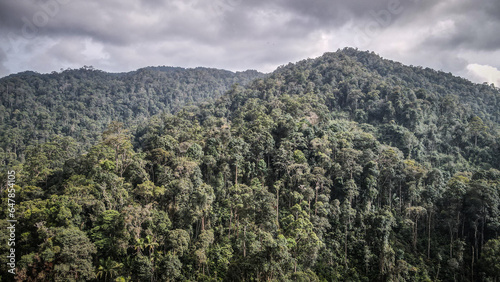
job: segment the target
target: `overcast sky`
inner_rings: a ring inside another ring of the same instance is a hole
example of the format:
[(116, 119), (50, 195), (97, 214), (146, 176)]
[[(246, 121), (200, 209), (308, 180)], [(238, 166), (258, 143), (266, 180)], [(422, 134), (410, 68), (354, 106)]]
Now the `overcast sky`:
[(32, 70), (43, 73), (69, 68), (79, 68), (85, 65), (112, 72), (130, 71), (141, 67), (162, 65), (186, 67), (204, 66), (239, 71), (249, 69), (270, 72), (280, 65), (316, 56), (348, 46), (373, 51), (388, 59), (454, 73), (477, 82), (489, 82), (500, 86), (500, 1), (496, 0), (293, 0), (140, 0), (0, 0), (0, 77), (26, 70)]

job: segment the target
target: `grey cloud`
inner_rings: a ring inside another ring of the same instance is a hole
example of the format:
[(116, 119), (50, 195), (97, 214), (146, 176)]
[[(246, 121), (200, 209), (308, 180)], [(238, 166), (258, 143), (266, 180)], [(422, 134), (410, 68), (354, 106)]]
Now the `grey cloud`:
[(361, 1), (346, 1), (336, 0), (332, 1), (326, 0), (318, 0), (306, 1), (294, 0), (290, 1), (282, 0), (280, 3), (282, 7), (294, 12), (296, 14), (315, 19), (319, 23), (327, 24), (336, 23), (342, 23), (353, 17), (356, 18), (363, 18), (368, 11), (384, 9), (388, 2), (387, 0)]
[(460, 50), (485, 50), (492, 51), (500, 49), (500, 38), (497, 31), (500, 30), (500, 2), (496, 0), (484, 0), (480, 1), (463, 0), (442, 3), (436, 7), (435, 11), (431, 10), (432, 16), (429, 20), (435, 23), (441, 20), (454, 21), (454, 27), (446, 32), (438, 35), (430, 34), (422, 40), (420, 47), (431, 46), (429, 47), (437, 49)]
[(430, 45), (439, 48), (447, 48), (453, 50), (459, 48), (477, 50), (496, 50), (500, 48), (500, 38), (497, 33), (500, 29), (500, 21), (496, 22), (489, 19), (485, 21), (481, 20), (481, 15), (478, 15), (478, 19), (472, 22), (470, 18), (463, 18), (458, 22), (457, 22), (454, 30), (451, 30), (449, 34), (438, 36), (430, 36), (423, 43), (423, 45)]
[[(226, 38), (232, 38), (237, 35), (250, 36), (264, 36), (268, 34), (279, 37), (292, 32), (298, 37), (317, 29), (328, 29), (337, 28), (353, 19), (361, 21), (366, 19), (370, 12), (377, 12), (387, 8), (388, 4), (395, 0), (354, 1), (328, 0), (314, 0), (310, 1), (290, 0), (263, 1), (259, 0), (250, 1), (234, 0), (216, 0), (207, 5), (204, 0), (190, 1), (148, 1), (144, 0), (140, 2), (124, 1), (83, 1), (73, 0), (68, 4), (60, 5), (56, 14), (51, 16), (46, 25), (40, 27), (39, 35), (55, 37), (70, 35), (78, 35), (91, 37), (103, 42), (119, 45), (125, 45), (140, 40), (152, 40), (167, 36), (193, 37), (199, 40), (217, 42), (216, 35)], [(11, 13), (4, 12), (6, 17), (6, 24), (19, 29), (25, 24), (21, 19), (23, 17), (33, 22), (33, 16), (38, 12), (43, 10), (40, 2), (30, 1), (16, 1), (15, 4), (4, 4), (2, 11), (15, 11)], [(290, 14), (290, 20), (277, 27), (269, 25), (263, 27), (267, 32), (255, 28), (259, 24), (255, 14), (261, 11), (274, 10)], [(141, 24), (134, 21), (134, 11), (145, 16), (158, 17), (158, 21)], [(183, 5), (193, 8), (182, 11), (177, 7), (177, 3), (188, 3)], [(196, 7), (205, 9), (196, 14), (193, 13)], [(205, 14), (216, 14), (215, 19)], [(57, 0), (47, 0), (46, 2), (57, 2)], [(213, 31), (218, 28), (218, 32)]]
[(31, 19), (39, 7), (35, 6), (33, 1), (0, 1), (0, 29), (9, 29), (16, 28), (20, 29), (23, 24), (22, 18), (25, 17)]
[(49, 57), (57, 57), (59, 61), (70, 64), (76, 64), (82, 57), (81, 53), (83, 52), (85, 48), (84, 43), (80, 41), (73, 38), (67, 38), (67, 39), (56, 44), (46, 51), (46, 55)]
[(7, 56), (4, 51), (0, 49), (0, 77), (2, 77), (9, 74), (8, 69), (4, 66), (4, 62), (7, 60)]
[[(333, 0), (144, 0), (137, 1), (64, 0), (28, 0), (24, 1), (0, 1), (0, 36), (12, 35), (20, 47), (13, 51), (6, 42), (0, 44), (9, 60), (6, 67), (18, 72), (19, 66), (31, 68), (46, 64), (57, 69), (60, 64), (88, 64), (81, 54), (86, 39), (102, 46), (103, 52), (109, 55), (104, 60), (96, 60), (94, 66), (115, 71), (132, 69), (148, 65), (208, 66), (242, 70), (248, 68), (272, 70), (272, 67), (335, 50), (343, 44), (373, 50), (387, 57), (418, 65), (440, 68), (446, 71), (461, 71), (472, 57), (463, 55), (462, 50), (483, 52), (484, 56), (500, 49), (500, 37), (496, 36), (500, 26), (500, 2), (496, 0), (485, 0), (474, 2), (470, 0), (355, 0), (351, 1)], [(32, 38), (23, 38), (22, 29), (27, 19), (36, 25), (34, 16), (44, 11), (42, 3), (65, 3), (50, 13), (48, 20), (34, 32)], [(445, 20), (454, 20), (454, 27), (441, 33), (433, 31), (436, 25)], [(368, 34), (367, 44), (357, 44), (356, 39), (374, 27), (378, 30)], [(20, 57), (29, 62), (32, 56), (37, 66), (22, 65)], [(400, 13), (387, 13), (391, 4), (402, 9)], [(385, 24), (378, 24), (388, 15), (391, 19)], [(419, 38), (407, 36), (419, 31)]]

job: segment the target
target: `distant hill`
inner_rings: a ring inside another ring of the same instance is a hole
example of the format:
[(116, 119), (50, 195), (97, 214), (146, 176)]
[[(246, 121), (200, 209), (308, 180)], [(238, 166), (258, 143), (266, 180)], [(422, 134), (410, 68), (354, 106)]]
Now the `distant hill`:
[(245, 84), (254, 79), (265, 75), (256, 71), (232, 72), (224, 70), (205, 68), (186, 69), (177, 67), (149, 67), (126, 73), (108, 73), (88, 67), (79, 69), (67, 70), (59, 73), (41, 74), (29, 71), (13, 75), (0, 79), (0, 147), (3, 152), (22, 158), (24, 149), (27, 145), (48, 140), (53, 135), (70, 136), (79, 142), (82, 148), (86, 148), (97, 141), (101, 133), (112, 120), (124, 122), (129, 127), (156, 114), (164, 112), (173, 113), (185, 105), (198, 103), (219, 97), (234, 84)]

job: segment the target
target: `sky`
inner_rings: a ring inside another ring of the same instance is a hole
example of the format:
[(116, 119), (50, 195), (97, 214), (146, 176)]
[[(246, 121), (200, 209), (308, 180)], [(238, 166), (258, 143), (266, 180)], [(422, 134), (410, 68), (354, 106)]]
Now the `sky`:
[(238, 71), (253, 69), (263, 72), (271, 72), (279, 66), (304, 59), (311, 58), (346, 47), (354, 47), (375, 52), (383, 57), (409, 65), (422, 66), (453, 73), (479, 83), (488, 82), (500, 87), (500, 1), (494, 0), (237, 0), (0, 0), (0, 77), (27, 70), (43, 73), (87, 66), (111, 72), (125, 72), (148, 66), (210, 67)]

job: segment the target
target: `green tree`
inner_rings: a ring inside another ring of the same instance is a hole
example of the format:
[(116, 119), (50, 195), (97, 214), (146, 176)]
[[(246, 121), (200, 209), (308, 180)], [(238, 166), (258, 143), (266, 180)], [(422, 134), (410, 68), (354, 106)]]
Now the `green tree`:
[(488, 128), (484, 123), (482, 119), (477, 116), (474, 116), (469, 122), (468, 127), (471, 134), (474, 139), (474, 146), (477, 146), (477, 141), (479, 136), (482, 134), (486, 133), (486, 132)]
[(482, 268), (485, 273), (496, 282), (500, 275), (500, 239), (498, 238), (496, 239), (491, 239), (487, 241), (483, 248), (482, 256), (481, 261)]
[(102, 138), (104, 144), (108, 146), (114, 150), (114, 163), (116, 166), (117, 173), (121, 178), (125, 171), (129, 166), (132, 162), (133, 153), (132, 149), (132, 145), (130, 141), (130, 136), (128, 130), (124, 128), (124, 124), (119, 122), (113, 121), (103, 133)]
[(123, 264), (112, 260), (109, 256), (107, 259), (100, 259), (99, 261), (99, 265), (96, 277), (99, 279), (103, 279), (104, 277), (104, 281), (108, 281), (108, 277), (111, 279), (119, 274), (120, 271), (123, 266)]
[(68, 228), (59, 228), (54, 230), (55, 234), (54, 241), (55, 248), (54, 269), (54, 280), (75, 281), (85, 281), (95, 278), (94, 269), (92, 262), (92, 257), (96, 252), (96, 248), (83, 231), (82, 231), (75, 227)]

